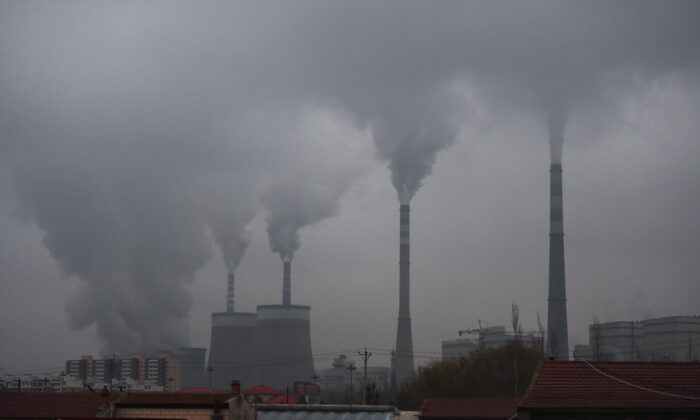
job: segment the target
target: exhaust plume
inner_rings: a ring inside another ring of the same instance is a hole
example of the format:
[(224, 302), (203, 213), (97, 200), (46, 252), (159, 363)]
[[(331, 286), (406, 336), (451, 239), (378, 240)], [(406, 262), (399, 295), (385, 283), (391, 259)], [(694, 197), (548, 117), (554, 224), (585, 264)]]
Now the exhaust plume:
[(391, 180), (400, 198), (409, 202), (422, 185), (424, 179), (432, 173), (432, 168), (436, 160), (437, 153), (454, 142), (459, 130), (458, 122), (453, 116), (454, 108), (447, 94), (433, 93), (433, 99), (425, 98), (417, 104), (402, 104), (398, 101), (392, 104), (388, 110), (373, 118), (370, 123), (378, 157), (387, 162), (391, 173)]
[[(320, 110), (313, 107), (306, 107), (288, 126), (269, 134), (280, 138), (285, 137), (289, 139), (279, 151), (280, 156), (285, 164), (279, 164), (279, 174), (269, 181), (261, 200), (268, 213), (266, 220), (269, 243), (272, 251), (279, 254), (283, 261), (291, 261), (300, 246), (299, 232), (302, 228), (313, 225), (338, 213), (341, 197), (361, 174), (365, 173), (370, 163), (366, 156), (367, 133), (359, 131), (339, 114)], [(298, 157), (294, 162), (284, 161), (289, 156)]]
[(562, 102), (557, 103), (551, 102), (547, 102), (545, 105), (549, 139), (550, 147), (550, 160), (552, 164), (562, 164), (562, 152), (566, 125), (567, 113), (567, 109), (568, 105)]

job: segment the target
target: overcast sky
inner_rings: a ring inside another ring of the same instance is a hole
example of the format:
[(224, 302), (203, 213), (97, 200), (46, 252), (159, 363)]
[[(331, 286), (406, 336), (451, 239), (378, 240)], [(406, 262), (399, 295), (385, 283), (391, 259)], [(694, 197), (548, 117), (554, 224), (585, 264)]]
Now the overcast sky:
[[(509, 323), (511, 301), (520, 306), (524, 329), (536, 329), (536, 312), (546, 321), (550, 161), (562, 160), (564, 171), (564, 218), (570, 345), (587, 343), (588, 325), (595, 315), (603, 322), (671, 315), (697, 315), (700, 292), (700, 137), (700, 4), (696, 1), (427, 1), (107, 2), (1, 1), (0, 10), (0, 365), (5, 372), (60, 368), (64, 360), (82, 355), (153, 350), (184, 345), (209, 347), (210, 312), (225, 310), (226, 271), (236, 269), (236, 310), (253, 312), (258, 304), (281, 303), (281, 256), (292, 257), (292, 302), (312, 306), (312, 352), (324, 354), (362, 347), (390, 350), (395, 341), (398, 306), (398, 190), (405, 185), (412, 197), (412, 311), (414, 347), (423, 363), (439, 355), (441, 339), (456, 338), (458, 329)], [(370, 364), (389, 363), (378, 349)]]

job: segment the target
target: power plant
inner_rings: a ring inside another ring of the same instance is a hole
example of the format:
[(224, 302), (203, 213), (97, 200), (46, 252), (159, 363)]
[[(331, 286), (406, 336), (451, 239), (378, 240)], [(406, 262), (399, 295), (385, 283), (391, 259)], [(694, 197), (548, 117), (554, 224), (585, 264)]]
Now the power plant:
[(232, 379), (238, 379), (245, 383), (249, 383), (252, 379), (252, 365), (256, 323), (256, 313), (238, 313), (234, 311), (234, 276), (231, 272), (228, 276), (227, 301), (227, 312), (212, 313), (212, 320), (211, 339), (208, 369), (211, 386), (222, 389), (227, 389)]
[(399, 243), (399, 310), (397, 331), (395, 353), (395, 384), (399, 385), (401, 381), (411, 374), (414, 370), (412, 335), (410, 307), (410, 195), (404, 185), (403, 191), (399, 194), (400, 208)]
[(307, 380), (313, 376), (314, 370), (310, 336), (310, 306), (291, 305), (291, 262), (287, 257), (283, 261), (283, 297), (281, 305), (257, 305), (257, 313), (239, 313), (233, 311), (233, 275), (229, 274), (229, 287), (227, 295), (227, 312), (212, 314), (212, 324), (211, 345), (209, 362), (211, 379), (211, 385), (225, 390), (234, 378), (245, 384), (263, 384), (280, 388), (291, 386), (295, 381)]
[(560, 360), (568, 360), (568, 334), (567, 319), (564, 250), (563, 207), (562, 165), (558, 163), (552, 163), (550, 169), (550, 229), (549, 252), (549, 283), (547, 341), (547, 356)]

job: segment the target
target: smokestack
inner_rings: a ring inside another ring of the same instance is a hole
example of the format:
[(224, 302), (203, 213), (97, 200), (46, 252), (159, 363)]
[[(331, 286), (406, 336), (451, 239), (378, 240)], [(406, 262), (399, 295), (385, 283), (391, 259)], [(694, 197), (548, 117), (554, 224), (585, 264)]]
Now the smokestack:
[(398, 323), (396, 343), (395, 382), (397, 386), (401, 384), (402, 380), (411, 374), (414, 369), (410, 307), (410, 195), (404, 185), (404, 188), (399, 197), (400, 202), (399, 269), (399, 291), (400, 295)]
[(549, 286), (548, 309), (547, 355), (559, 360), (568, 360), (568, 334), (566, 300), (564, 250), (563, 211), (562, 165), (558, 163), (552, 163), (550, 169), (550, 236), (549, 259)]
[(226, 312), (231, 313), (235, 312), (234, 305), (234, 276), (233, 272), (228, 274), (227, 297)]
[(291, 305), (291, 264), (289, 258), (285, 256), (284, 260), (283, 271), (283, 305)]

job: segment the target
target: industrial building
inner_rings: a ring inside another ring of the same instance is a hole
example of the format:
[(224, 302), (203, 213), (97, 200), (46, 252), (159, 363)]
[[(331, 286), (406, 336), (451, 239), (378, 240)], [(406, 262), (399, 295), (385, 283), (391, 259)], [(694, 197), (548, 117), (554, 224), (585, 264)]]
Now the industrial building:
[(406, 378), (414, 372), (414, 363), (412, 333), (410, 309), (410, 202), (411, 196), (404, 184), (403, 190), (399, 192), (400, 207), (399, 212), (399, 307), (395, 353), (395, 365), (393, 383), (396, 387)]
[(589, 344), (575, 346), (574, 355), (574, 360), (623, 361), (695, 361), (700, 360), (700, 316), (670, 316), (639, 321), (618, 321), (602, 323), (594, 323), (589, 326)]
[(291, 305), (291, 261), (286, 257), (283, 261), (283, 297), (281, 305), (258, 305), (256, 313), (245, 313), (235, 312), (233, 298), (234, 276), (230, 273), (228, 277), (227, 312), (212, 313), (212, 328), (210, 354), (207, 368), (212, 386), (225, 390), (233, 379), (250, 384), (264, 384), (282, 389), (292, 386), (294, 382), (308, 380), (314, 373), (310, 334), (310, 306)]
[[(513, 333), (506, 331), (506, 326), (494, 326), (481, 328), (470, 333), (471, 337), (466, 337), (450, 340), (446, 340), (442, 341), (442, 356), (443, 360), (454, 359), (461, 357), (468, 357), (476, 351), (487, 350), (503, 347), (513, 342), (516, 338)], [(530, 332), (525, 333), (520, 333), (517, 338), (520, 343), (526, 346), (541, 346), (541, 338), (537, 334)]]
[[(326, 402), (331, 403), (356, 403), (361, 401), (359, 396), (362, 391), (362, 368), (358, 369), (355, 361), (348, 358), (344, 353), (335, 358), (331, 368), (325, 369), (318, 371), (316, 379), (321, 389), (321, 399)], [(389, 367), (377, 366), (367, 366), (367, 384), (374, 384), (376, 391), (380, 393), (384, 393), (390, 391), (391, 383), (391, 370)]]
[(561, 163), (552, 163), (550, 167), (550, 223), (549, 246), (549, 274), (548, 297), (547, 340), (546, 356), (560, 360), (568, 360), (569, 356), (568, 345), (568, 328), (566, 298), (563, 211), (563, 197), (562, 168)]

